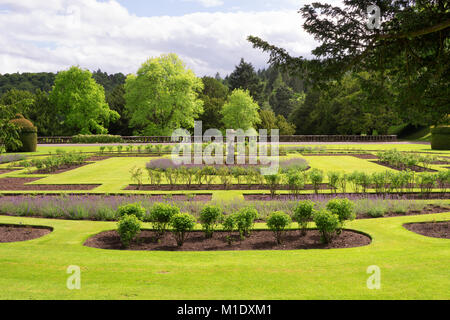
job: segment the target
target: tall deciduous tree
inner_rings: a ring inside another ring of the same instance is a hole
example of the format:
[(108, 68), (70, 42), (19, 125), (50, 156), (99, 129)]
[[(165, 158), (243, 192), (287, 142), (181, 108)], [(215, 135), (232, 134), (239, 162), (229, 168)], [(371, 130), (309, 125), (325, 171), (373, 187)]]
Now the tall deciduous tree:
[(16, 125), (15, 125), (10, 122), (11, 118), (12, 118), (8, 109), (6, 106), (0, 105), (0, 154), (8, 148), (5, 146), (14, 147), (21, 147), (22, 145)]
[(312, 79), (315, 84), (341, 78), (348, 71), (356, 72), (365, 71), (380, 73), (380, 83), (390, 78), (395, 85), (396, 95), (392, 102), (404, 119), (414, 124), (435, 124), (447, 121), (450, 110), (450, 19), (449, 15), (450, 5), (448, 1), (438, 0), (381, 0), (373, 1), (380, 9), (381, 18), (379, 30), (374, 27), (373, 19), (369, 20), (368, 9), (370, 2), (363, 0), (343, 0), (344, 7), (334, 7), (328, 4), (314, 3), (306, 5), (300, 10), (304, 19), (303, 28), (322, 43), (311, 52), (316, 56), (311, 60), (292, 57), (283, 49), (272, 45), (256, 37), (248, 37), (254, 46), (270, 52), (270, 62), (284, 67), (288, 70), (303, 75), (305, 79)]
[(204, 84), (204, 88), (202, 92), (199, 97), (204, 103), (203, 107), (205, 112), (197, 119), (203, 122), (203, 130), (214, 129), (219, 129), (223, 128), (223, 124), (222, 120), (221, 111), (227, 99), (229, 92), (229, 88), (220, 81), (215, 78), (207, 77), (203, 77), (202, 80)]
[(136, 75), (129, 75), (126, 80), (125, 91), (126, 109), (130, 117), (130, 124), (135, 130), (136, 134), (153, 135), (171, 135), (172, 131), (181, 127), (188, 129), (193, 128), (195, 119), (203, 112), (203, 102), (198, 98), (198, 94), (203, 88), (203, 83), (191, 70), (187, 68), (181, 59), (175, 54), (167, 54), (156, 58), (152, 58), (148, 60), (141, 66)]
[(120, 119), (114, 123), (110, 123), (108, 129), (111, 134), (126, 136), (129, 136), (133, 134), (132, 130), (130, 127), (129, 122), (130, 120), (125, 108), (126, 103), (124, 95), (125, 95), (125, 89), (124, 84), (120, 84), (115, 87), (109, 95), (108, 93), (106, 100), (111, 109), (115, 111), (120, 115)]
[(293, 135), (295, 132), (295, 126), (287, 121), (286, 118), (281, 115), (276, 116), (272, 110), (261, 110), (260, 114), (261, 122), (258, 127), (260, 129), (266, 129), (270, 133), (270, 129), (279, 129), (279, 135)]
[(228, 98), (228, 102), (224, 106), (222, 112), (223, 118), (223, 122), (226, 129), (240, 129), (247, 130), (253, 128), (254, 130), (261, 121), (259, 114), (259, 108), (258, 104), (254, 101), (250, 94), (248, 90), (235, 89)]
[(59, 72), (55, 79), (55, 83), (49, 97), (50, 101), (55, 107), (56, 111), (62, 118), (62, 124), (65, 129), (66, 134), (78, 134), (107, 133), (106, 127), (110, 121), (114, 121), (119, 118), (119, 114), (111, 110), (105, 100), (104, 88), (95, 82), (90, 71), (81, 69), (75, 66), (66, 71)]
[(19, 113), (23, 115), (29, 119), (32, 112), (32, 107), (34, 103), (35, 98), (34, 94), (28, 91), (23, 90), (11, 89), (2, 95), (0, 99), (0, 104), (6, 107), (5, 110), (7, 112), (7, 116), (11, 118), (16, 114)]
[(49, 102), (49, 93), (39, 90), (36, 90), (34, 102), (31, 114), (29, 118), (34, 124), (37, 127), (39, 136), (52, 136), (65, 135), (64, 129), (62, 125), (63, 117), (55, 112), (53, 105)]

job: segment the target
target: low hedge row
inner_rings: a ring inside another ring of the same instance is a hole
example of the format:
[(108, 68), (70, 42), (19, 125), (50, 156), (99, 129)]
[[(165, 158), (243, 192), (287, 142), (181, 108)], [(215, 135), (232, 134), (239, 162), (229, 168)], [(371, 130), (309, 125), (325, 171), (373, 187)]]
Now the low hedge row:
[(437, 150), (450, 150), (450, 126), (444, 126), (442, 127), (438, 127), (433, 129), (432, 132), (432, 139), (431, 146), (432, 144), (432, 149)]
[(121, 136), (115, 135), (77, 135), (72, 137), (72, 142), (75, 143), (84, 143), (88, 144), (101, 143), (123, 143), (123, 140)]

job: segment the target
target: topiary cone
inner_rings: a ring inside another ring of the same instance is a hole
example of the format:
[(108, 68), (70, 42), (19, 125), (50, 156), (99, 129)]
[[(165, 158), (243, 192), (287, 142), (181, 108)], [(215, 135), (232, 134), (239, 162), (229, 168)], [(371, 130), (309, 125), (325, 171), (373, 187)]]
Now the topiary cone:
[(433, 150), (450, 150), (450, 126), (441, 126), (433, 129), (432, 130), (432, 140), (431, 145)]
[(14, 119), (10, 120), (10, 122), (18, 127), (19, 136), (22, 143), (22, 147), (14, 150), (8, 148), (8, 151), (17, 152), (36, 152), (37, 146), (37, 129), (32, 122), (24, 118), (24, 116), (20, 114), (17, 114)]

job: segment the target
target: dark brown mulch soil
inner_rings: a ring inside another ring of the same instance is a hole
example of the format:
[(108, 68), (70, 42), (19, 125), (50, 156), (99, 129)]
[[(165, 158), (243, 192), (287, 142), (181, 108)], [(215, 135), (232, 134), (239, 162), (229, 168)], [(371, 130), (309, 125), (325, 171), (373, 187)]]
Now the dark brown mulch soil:
[(111, 156), (92, 156), (85, 160), (88, 161), (100, 161), (105, 160), (113, 157)]
[(375, 155), (371, 154), (360, 154), (356, 155), (351, 155), (354, 157), (361, 159), (377, 159), (379, 158)]
[[(336, 197), (335, 194), (331, 194), (319, 193), (318, 195), (314, 194), (301, 194), (296, 196), (289, 194), (278, 194), (273, 197), (269, 194), (244, 194), (244, 199), (247, 201), (275, 201), (298, 200), (303, 200), (307, 199), (316, 200), (331, 199)], [(448, 199), (450, 195), (448, 192), (444, 194), (444, 193), (433, 192), (429, 194), (413, 193), (402, 193), (404, 194), (392, 193), (387, 195), (385, 199), (402, 199), (406, 200), (427, 199)], [(340, 197), (345, 197), (353, 199), (379, 199), (381, 195), (373, 193), (368, 194), (356, 193), (342, 193), (336, 195)]]
[[(277, 246), (274, 235), (271, 231), (253, 231), (250, 237), (242, 241), (236, 233), (232, 235), (233, 242), (229, 246), (226, 237), (229, 233), (219, 232), (215, 232), (212, 239), (206, 239), (203, 232), (190, 232), (187, 239), (182, 247), (178, 247), (172, 234), (168, 233), (162, 237), (159, 242), (155, 242), (155, 232), (148, 230), (143, 230), (137, 239), (130, 245), (129, 250), (180, 251), (219, 251), (242, 250), (286, 250), (348, 248), (369, 245), (371, 241), (370, 237), (354, 231), (345, 230), (338, 236), (336, 236), (330, 244), (323, 244), (320, 240), (320, 233), (316, 230), (308, 230), (305, 236), (301, 236), (299, 230), (291, 230), (286, 232), (282, 239), (283, 243)], [(96, 235), (88, 239), (84, 245), (90, 247), (105, 249), (124, 249), (120, 241), (119, 234), (115, 231), (108, 231)]]
[(444, 222), (437, 222), (421, 223), (417, 223), (405, 224), (404, 227), (409, 230), (416, 233), (426, 236), (435, 238), (439, 238), (450, 239), (450, 221), (446, 221)]
[(18, 170), (16, 169), (0, 169), (0, 174), (3, 174), (12, 172)]
[[(446, 212), (450, 211), (450, 209), (448, 208), (435, 205), (429, 205), (420, 211), (416, 210), (411, 210), (403, 213), (397, 212), (389, 212), (385, 213), (383, 217), (394, 217), (401, 216), (418, 215), (422, 215), (440, 213)], [(356, 219), (376, 219), (367, 214), (358, 214)]]
[[(234, 184), (227, 186), (220, 184), (212, 184), (208, 185), (204, 184), (200, 185), (196, 184), (192, 184), (189, 186), (185, 184), (169, 185), (165, 184), (161, 185), (147, 185), (145, 184), (140, 186), (132, 184), (134, 185), (128, 185), (124, 190), (156, 191), (183, 191), (187, 190), (191, 191), (206, 190), (243, 190), (247, 191), (258, 190), (269, 190), (269, 186), (264, 184), (258, 185), (254, 184), (250, 185), (246, 184)], [(318, 184), (318, 190), (330, 190), (330, 186), (327, 184)], [(281, 185), (277, 187), (277, 191), (287, 191), (291, 188), (287, 185)], [(302, 190), (314, 190), (314, 186), (310, 184), (306, 184)], [(448, 189), (450, 186), (450, 184), (445, 184), (444, 188)], [(410, 184), (405, 187), (410, 188), (415, 187)], [(367, 188), (375, 188), (375, 185), (371, 185)]]
[(70, 190), (91, 190), (101, 185), (85, 185), (81, 184), (73, 185), (27, 185), (25, 184), (36, 181), (42, 178), (0, 178), (0, 190), (13, 191), (39, 191), (43, 190), (47, 191)]
[(0, 243), (14, 242), (25, 241), (34, 239), (39, 238), (51, 232), (52, 230), (51, 228), (43, 227), (22, 226), (18, 225), (0, 225)]
[(435, 161), (431, 163), (434, 165), (445, 165), (450, 164), (450, 162), (448, 161)]
[[(411, 166), (407, 168), (415, 172), (438, 172), (438, 171), (433, 169), (429, 169), (419, 166)], [(397, 167), (389, 164), (389, 163), (379, 161), (375, 161), (374, 163), (396, 170), (401, 171), (406, 170), (403, 168)]]

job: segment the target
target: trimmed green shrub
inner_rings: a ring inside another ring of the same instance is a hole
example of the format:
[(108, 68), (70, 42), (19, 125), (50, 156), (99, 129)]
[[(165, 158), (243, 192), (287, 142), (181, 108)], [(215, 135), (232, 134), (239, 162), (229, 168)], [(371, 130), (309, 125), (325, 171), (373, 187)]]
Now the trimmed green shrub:
[(10, 145), (6, 145), (7, 152), (36, 152), (37, 146), (37, 129), (32, 123), (32, 122), (24, 118), (22, 114), (17, 114), (15, 118), (10, 121), (10, 123), (16, 125), (17, 129), (22, 146), (18, 147)]
[(446, 171), (441, 171), (437, 173), (437, 181), (438, 185), (441, 189), (443, 193), (446, 193), (447, 188), (446, 186), (450, 184), (450, 170), (444, 170)]
[(180, 209), (178, 207), (163, 203), (155, 203), (149, 212), (149, 219), (159, 236), (163, 236), (167, 229), (167, 227), (171, 220), (173, 216), (180, 213)]
[(258, 213), (256, 209), (252, 207), (245, 207), (247, 208), (243, 208), (236, 213), (235, 212), (234, 218), (237, 228), (242, 239), (246, 236), (250, 236), (250, 231), (254, 224), (254, 220), (258, 217)]
[(141, 221), (134, 215), (125, 215), (120, 219), (118, 223), (118, 227), (117, 231), (120, 237), (122, 243), (125, 248), (128, 248), (131, 241), (137, 237), (140, 232), (141, 228)]
[(330, 189), (332, 189), (336, 195), (338, 187), (339, 186), (340, 174), (339, 172), (335, 172), (331, 171), (327, 173), (328, 177), (329, 182), (328, 182)]
[(269, 187), (271, 196), (273, 198), (276, 194), (277, 189), (278, 189), (282, 179), (282, 175), (279, 173), (275, 174), (269, 175), (264, 175), (264, 178), (266, 183)]
[(118, 135), (77, 135), (72, 137), (72, 142), (75, 143), (84, 143), (88, 144), (103, 143), (122, 143), (123, 141), (122, 137)]
[(319, 188), (321, 183), (322, 183), (324, 176), (323, 171), (316, 168), (313, 168), (309, 174), (309, 178), (313, 186), (315, 193), (318, 194)]
[(421, 173), (417, 175), (416, 174), (416, 179), (422, 193), (426, 194), (430, 194), (431, 193), (433, 188), (437, 185), (437, 180), (436, 177), (438, 176), (432, 173)]
[(231, 245), (232, 241), (231, 233), (236, 229), (236, 225), (235, 216), (233, 215), (226, 215), (222, 223), (222, 226), (224, 231), (229, 233), (226, 238), (228, 242), (229, 245)]
[(206, 238), (210, 238), (212, 237), (215, 230), (215, 227), (221, 222), (223, 218), (223, 214), (222, 210), (219, 206), (215, 206), (210, 205), (206, 206), (201, 210), (199, 220), (202, 225)]
[(326, 243), (330, 243), (333, 237), (338, 229), (340, 224), (339, 221), (339, 217), (326, 209), (321, 209), (323, 210), (315, 211), (313, 218), (316, 225), (321, 234), (321, 238), (322, 242)]
[(273, 231), (277, 244), (281, 244), (281, 238), (286, 229), (291, 224), (291, 220), (290, 216), (282, 211), (277, 211), (272, 213), (269, 217), (267, 221), (267, 225), (270, 230)]
[(306, 201), (300, 201), (294, 209), (293, 214), (293, 220), (299, 224), (299, 226), (302, 230), (302, 235), (305, 235), (308, 222), (311, 220), (314, 212), (314, 209), (315, 203), (309, 200), (304, 200)]
[(437, 150), (450, 150), (450, 126), (441, 126), (443, 127), (439, 127), (432, 129), (432, 139), (431, 143), (432, 149)]
[(174, 236), (178, 246), (182, 246), (184, 242), (186, 237), (186, 233), (193, 230), (195, 226), (196, 220), (193, 216), (186, 213), (176, 213), (170, 220), (170, 225), (172, 229), (172, 232)]
[(146, 212), (145, 208), (142, 207), (140, 203), (134, 203), (132, 204), (128, 204), (121, 206), (118, 208), (116, 213), (119, 218), (119, 219), (127, 215), (132, 215), (136, 216), (139, 220), (143, 221), (145, 216)]
[(300, 192), (300, 190), (304, 188), (305, 183), (303, 174), (299, 171), (293, 170), (288, 170), (286, 174), (287, 178), (288, 185), (291, 193), (297, 196)]
[(354, 203), (345, 197), (344, 199), (333, 199), (328, 202), (326, 206), (327, 210), (338, 216), (340, 226), (338, 230), (339, 234), (346, 220), (354, 220), (356, 216), (355, 212), (354, 211)]
[(36, 167), (39, 171), (40, 170), (47, 172), (53, 172), (57, 170), (62, 167), (68, 167), (76, 165), (80, 165), (84, 163), (87, 157), (87, 156), (80, 153), (72, 152), (64, 152), (57, 155), (51, 156), (44, 158), (40, 158), (34, 159), (30, 161), (31, 165)]
[(143, 169), (135, 166), (134, 167), (130, 169), (131, 180), (136, 183), (138, 191), (140, 188), (141, 190), (141, 188), (143, 184), (143, 178), (144, 174)]

